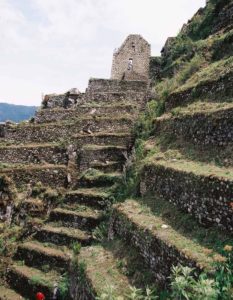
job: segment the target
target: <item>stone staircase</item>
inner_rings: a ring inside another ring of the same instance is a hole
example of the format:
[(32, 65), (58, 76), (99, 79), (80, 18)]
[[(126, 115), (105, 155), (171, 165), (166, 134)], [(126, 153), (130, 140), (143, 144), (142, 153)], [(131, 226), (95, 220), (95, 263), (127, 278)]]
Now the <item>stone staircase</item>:
[[(115, 96), (115, 90), (111, 91), (117, 82), (110, 82), (110, 88), (104, 92), (92, 92), (92, 98), (75, 109), (45, 109), (38, 112), (33, 123), (5, 126), (0, 149), (1, 162), (4, 166), (0, 172), (10, 177), (18, 188), (24, 189), (30, 181), (35, 183), (39, 181), (45, 186), (52, 188), (63, 187), (63, 200), (58, 206), (54, 206), (47, 217), (43, 200), (34, 197), (25, 199), (21, 207), (32, 217), (42, 218), (40, 228), (31, 236), (20, 243), (6, 274), (6, 284), (0, 288), (0, 299), (17, 300), (22, 296), (26, 299), (34, 299), (36, 292), (42, 291), (49, 300), (52, 296), (54, 288), (63, 278), (68, 269), (72, 256), (72, 246), (80, 244), (84, 246), (90, 245), (93, 241), (92, 231), (103, 219), (106, 209), (111, 206), (111, 189), (121, 178), (121, 174), (125, 161), (133, 143), (133, 137), (131, 132), (134, 121), (140, 109), (139, 105), (135, 100), (135, 95), (130, 99), (130, 89), (128, 93), (127, 102), (118, 103), (119, 95)], [(64, 190), (70, 166), (76, 171), (72, 175), (72, 184), (68, 185), (68, 189)], [(144, 82), (140, 93), (145, 98), (146, 92)], [(69, 146), (74, 155), (70, 160)], [(104, 85), (108, 84), (108, 80), (100, 82)], [(93, 102), (93, 98), (98, 98), (98, 102)], [(125, 96), (127, 87), (124, 93), (120, 96)]]

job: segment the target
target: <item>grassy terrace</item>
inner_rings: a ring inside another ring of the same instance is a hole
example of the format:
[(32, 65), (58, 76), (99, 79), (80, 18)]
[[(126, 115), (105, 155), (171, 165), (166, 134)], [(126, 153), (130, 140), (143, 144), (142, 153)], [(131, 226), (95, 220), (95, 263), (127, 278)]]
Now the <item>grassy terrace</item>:
[(127, 148), (122, 146), (108, 145), (107, 146), (103, 145), (101, 145), (87, 144), (83, 146), (83, 149), (86, 150), (119, 150), (126, 151), (127, 149)]
[(4, 173), (10, 171), (8, 172), (15, 170), (24, 170), (22, 169), (29, 170), (36, 170), (53, 169), (65, 169), (68, 167), (64, 165), (46, 164), (41, 165), (29, 164), (19, 164), (15, 163), (13, 164), (9, 164), (1, 163), (0, 166), (0, 173)]
[(214, 147), (203, 147), (197, 146), (191, 143), (183, 141), (182, 139), (175, 139), (174, 136), (167, 134), (167, 133), (156, 138), (152, 138), (144, 143), (144, 148), (148, 155), (148, 156), (155, 155), (159, 156), (161, 159), (170, 160), (174, 159), (178, 160), (182, 159), (183, 160), (196, 162), (204, 166), (209, 167), (214, 167), (221, 168), (224, 172), (224, 167), (226, 168), (226, 172), (228, 172), (228, 167), (230, 172), (232, 172), (233, 164), (233, 159), (232, 155), (233, 151), (233, 145), (222, 148), (220, 151)]
[(90, 135), (91, 134), (76, 134), (72, 136), (75, 137), (83, 137), (87, 136), (96, 137), (100, 137), (104, 136), (109, 137), (131, 137), (130, 132), (108, 132), (103, 131), (99, 132), (95, 132)]
[(233, 245), (233, 241), (231, 236), (215, 227), (207, 228), (200, 226), (196, 220), (191, 216), (187, 213), (182, 212), (178, 210), (176, 206), (169, 202), (158, 198), (151, 195), (139, 200), (141, 204), (150, 208), (152, 214), (161, 219), (163, 223), (168, 225), (175, 230), (180, 234), (191, 240), (195, 243), (197, 243), (203, 247), (211, 250), (206, 250), (206, 253), (212, 253), (212, 251), (217, 252), (221, 254), (223, 249), (225, 245)]
[[(135, 108), (137, 107), (136, 104), (129, 101), (124, 101), (110, 104), (106, 102), (101, 102), (89, 101), (82, 104), (80, 105), (76, 108), (69, 108), (65, 110), (65, 111), (69, 112), (78, 112), (78, 108), (115, 108), (120, 107), (118, 108), (130, 107)], [(42, 113), (46, 113), (46, 111), (53, 112), (53, 111), (56, 112), (64, 112), (64, 109), (63, 107), (55, 107), (57, 108), (52, 108), (42, 109), (37, 112)]]
[(196, 86), (202, 84), (203, 82), (214, 81), (218, 80), (220, 78), (228, 73), (231, 73), (233, 68), (233, 57), (229, 57), (229, 58), (218, 61), (213, 63), (209, 65), (205, 68), (203, 68), (199, 71), (195, 73), (181, 86), (177, 88), (174, 92), (180, 92)]
[(149, 208), (144, 206), (133, 200), (129, 199), (115, 207), (116, 212), (119, 216), (123, 215), (126, 220), (125, 222), (134, 224), (134, 231), (146, 232), (147, 238), (161, 240), (168, 247), (174, 247), (181, 253), (186, 257), (193, 261), (195, 261), (198, 266), (207, 270), (208, 271), (212, 271), (212, 265), (214, 261), (214, 257), (218, 257), (219, 255), (210, 249), (202, 246), (194, 240), (185, 236), (176, 230), (171, 226), (163, 227), (165, 220), (157, 215), (152, 214)]
[(226, 169), (215, 166), (208, 164), (204, 164), (199, 162), (189, 161), (181, 158), (177, 159), (168, 155), (172, 154), (170, 153), (164, 153), (160, 152), (146, 159), (145, 162), (146, 165), (154, 164), (157, 165), (161, 165), (167, 168), (171, 168), (180, 171), (188, 173), (192, 173), (196, 175), (199, 175), (207, 177), (216, 177), (220, 179), (221, 180), (229, 181), (233, 181), (233, 168), (226, 168)]
[(200, 100), (193, 103), (184, 107), (179, 107), (172, 109), (170, 114), (167, 115), (170, 115), (175, 116), (190, 115), (194, 115), (195, 113), (199, 113), (208, 115), (216, 112), (228, 110), (233, 109), (233, 98), (229, 98), (229, 102), (220, 102), (222, 103), (211, 102), (211, 100), (210, 99)]
[(105, 293), (108, 288), (111, 288), (113, 296), (121, 296), (128, 294), (130, 291), (130, 285), (127, 277), (120, 272), (117, 266), (116, 261), (112, 253), (106, 250), (101, 246), (94, 246), (90, 247), (82, 248), (79, 257), (79, 264), (85, 265), (85, 270), (84, 270), (87, 281), (92, 287), (92, 289), (97, 296), (99, 296), (104, 293)]
[(53, 147), (51, 148), (57, 147), (61, 147), (61, 144), (57, 143), (42, 143), (38, 144), (34, 143), (30, 143), (22, 144), (24, 143), (17, 144), (12, 142), (12, 144), (10, 144), (0, 143), (0, 149), (3, 148), (10, 149), (27, 148), (48, 148)]
[(125, 116), (115, 116), (117, 115), (111, 116), (96, 116), (98, 117), (92, 116), (86, 116), (78, 118), (76, 119), (78, 120), (70, 122), (69, 120), (56, 122), (46, 123), (25, 123), (13, 124), (8, 127), (15, 129), (19, 129), (23, 127), (27, 128), (28, 127), (50, 127), (57, 126), (55, 127), (71, 126), (76, 124), (79, 122), (86, 120), (94, 120), (99, 121), (103, 120), (110, 121), (116, 121), (133, 120), (132, 116), (128, 114), (123, 115)]

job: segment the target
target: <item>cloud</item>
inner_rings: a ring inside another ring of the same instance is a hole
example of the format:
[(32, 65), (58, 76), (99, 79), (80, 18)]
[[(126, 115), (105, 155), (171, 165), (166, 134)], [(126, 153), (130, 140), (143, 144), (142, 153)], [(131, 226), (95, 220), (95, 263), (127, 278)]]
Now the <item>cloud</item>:
[(199, 7), (204, 5), (205, 0), (120, 0), (116, 1), (100, 0), (0, 0), (0, 37), (1, 41), (0, 48), (0, 80), (1, 84), (0, 93), (0, 101), (28, 104), (39, 104), (41, 100), (41, 93), (62, 92), (74, 87), (84, 90), (90, 77), (99, 77), (108, 78), (110, 74), (113, 49), (119, 47), (129, 33), (141, 33), (152, 45), (152, 53), (158, 55), (167, 37), (176, 35), (182, 24), (190, 18)]

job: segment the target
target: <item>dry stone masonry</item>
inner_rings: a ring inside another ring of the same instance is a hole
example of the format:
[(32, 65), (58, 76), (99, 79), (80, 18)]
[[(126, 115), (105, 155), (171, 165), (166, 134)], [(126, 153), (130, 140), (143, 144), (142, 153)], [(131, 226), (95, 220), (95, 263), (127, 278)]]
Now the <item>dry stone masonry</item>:
[[(173, 52), (176, 38), (169, 38), (163, 48), (161, 57), (152, 58), (148, 42), (139, 34), (130, 34), (118, 50), (114, 52), (110, 79), (90, 79), (85, 94), (73, 89), (61, 95), (45, 95), (41, 108), (32, 120), (19, 124), (0, 124), (0, 219), (20, 228), (20, 237), (9, 248), (14, 247), (14, 253), (7, 252), (7, 259), (1, 256), (3, 274), (0, 283), (0, 300), (34, 299), (37, 291), (43, 292), (47, 299), (54, 299), (54, 295), (69, 277), (70, 288), (65, 300), (93, 300), (106, 294), (106, 289), (110, 287), (113, 296), (128, 299), (133, 286), (145, 289), (149, 275), (157, 290), (169, 287), (172, 268), (180, 264), (194, 268), (197, 274), (204, 272), (213, 278), (215, 273), (215, 260), (224, 261), (219, 243), (232, 243), (233, 221), (233, 183), (232, 168), (225, 167), (220, 158), (212, 157), (211, 147), (228, 154), (232, 146), (232, 57), (221, 55), (212, 63), (213, 52), (205, 54), (208, 60), (202, 68), (172, 91), (165, 90), (158, 103), (151, 102), (149, 115), (153, 120), (138, 118), (154, 95), (151, 90), (151, 82), (169, 82), (172, 72), (167, 75), (162, 69)], [(217, 19), (213, 21), (211, 40), (218, 37), (232, 27), (232, 5), (225, 0), (218, 0), (214, 12)], [(182, 34), (188, 34), (194, 20), (200, 21), (213, 1), (208, 1), (207, 8), (200, 9), (193, 19), (182, 28)], [(113, 205), (113, 201), (125, 194), (133, 186), (138, 199), (125, 199), (121, 202)], [(135, 128), (152, 128), (148, 139), (148, 132), (140, 132), (147, 140), (135, 141)], [(139, 260), (145, 269), (144, 279), (134, 283), (143, 275), (142, 268), (135, 267)], [(162, 116), (153, 119), (154, 110), (161, 107)], [(148, 198), (156, 208), (153, 212), (146, 206)], [(136, 256), (135, 261), (130, 261), (126, 252)], [(198, 153), (195, 158), (191, 148), (186, 145), (192, 145)], [(185, 53), (185, 63), (189, 63), (190, 53)], [(138, 151), (140, 155), (139, 166), (134, 165), (138, 160)], [(202, 154), (207, 157), (207, 161), (201, 161)], [(137, 179), (127, 176), (137, 173)], [(218, 244), (213, 240), (213, 231)], [(121, 252), (121, 245), (127, 245)]]

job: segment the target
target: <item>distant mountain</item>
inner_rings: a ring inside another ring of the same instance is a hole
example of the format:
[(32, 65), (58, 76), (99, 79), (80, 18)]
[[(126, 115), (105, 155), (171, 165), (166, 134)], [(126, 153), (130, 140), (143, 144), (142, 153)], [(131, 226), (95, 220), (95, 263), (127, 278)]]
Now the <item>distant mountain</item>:
[(15, 122), (19, 122), (24, 120), (28, 120), (30, 117), (34, 116), (35, 112), (37, 109), (37, 107), (36, 106), (32, 106), (16, 105), (5, 103), (0, 103), (0, 122), (5, 122), (6, 120), (10, 120)]

